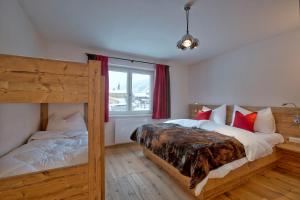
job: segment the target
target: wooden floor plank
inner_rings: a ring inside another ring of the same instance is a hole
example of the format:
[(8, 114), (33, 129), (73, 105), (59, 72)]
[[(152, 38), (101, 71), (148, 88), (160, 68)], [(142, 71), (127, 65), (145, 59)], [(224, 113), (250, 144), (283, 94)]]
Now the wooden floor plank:
[(145, 192), (150, 199), (163, 199), (161, 195), (161, 193), (164, 191), (156, 191), (156, 188), (153, 188), (153, 186), (145, 177), (143, 173), (136, 173), (138, 174), (133, 174), (131, 175), (136, 184), (143, 188), (142, 192)]
[(140, 199), (145, 200), (153, 200), (153, 199), (150, 194), (147, 193), (149, 193), (147, 189), (142, 183), (142, 185), (136, 182), (132, 176), (133, 175), (129, 175), (128, 178), (128, 179), (134, 190), (137, 195), (140, 196)]
[[(195, 198), (185, 191), (174, 179), (152, 162), (143, 156), (142, 149), (137, 145), (120, 145), (120, 146), (108, 148), (106, 150), (106, 199), (109, 200), (188, 200), (194, 200)], [(289, 170), (282, 168), (286, 165), (282, 164), (281, 167), (267, 170), (250, 178), (249, 181), (242, 185), (211, 200), (295, 200), (300, 200), (300, 175), (297, 168), (294, 170)]]
[(262, 198), (266, 197), (266, 196), (270, 199), (276, 199), (283, 195), (281, 194), (283, 193), (276, 192), (276, 191), (269, 188), (265, 187), (265, 185), (257, 184), (258, 181), (252, 182), (254, 181), (250, 182), (249, 182), (243, 186), (244, 189), (256, 195), (261, 197)]

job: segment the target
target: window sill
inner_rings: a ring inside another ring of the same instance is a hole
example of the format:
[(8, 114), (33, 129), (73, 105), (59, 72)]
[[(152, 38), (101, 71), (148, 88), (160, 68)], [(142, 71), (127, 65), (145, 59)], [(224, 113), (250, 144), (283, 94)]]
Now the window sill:
[(119, 114), (112, 114), (108, 117), (111, 118), (124, 118), (133, 117), (131, 118), (138, 117), (152, 117), (152, 114), (123, 114), (125, 115)]

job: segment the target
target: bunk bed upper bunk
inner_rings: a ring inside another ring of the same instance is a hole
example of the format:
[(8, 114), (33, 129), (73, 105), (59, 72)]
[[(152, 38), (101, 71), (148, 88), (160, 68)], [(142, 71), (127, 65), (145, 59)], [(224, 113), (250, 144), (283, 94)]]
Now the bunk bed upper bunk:
[(0, 199), (38, 199), (42, 198), (49, 199), (104, 199), (104, 139), (103, 90), (103, 77), (101, 77), (101, 63), (97, 61), (89, 61), (88, 64), (26, 57), (7, 55), (0, 55), (0, 103), (41, 103), (41, 130), (45, 130), (48, 119), (48, 103), (85, 103), (85, 109), (86, 119), (88, 126), (88, 163), (80, 165), (49, 170), (0, 179)]

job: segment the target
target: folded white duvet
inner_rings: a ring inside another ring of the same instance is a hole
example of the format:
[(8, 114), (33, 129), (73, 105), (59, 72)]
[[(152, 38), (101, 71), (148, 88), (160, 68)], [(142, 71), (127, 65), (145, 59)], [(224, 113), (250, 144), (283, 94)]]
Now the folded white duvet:
[(240, 141), (243, 145), (245, 149), (246, 157), (229, 163), (209, 172), (208, 176), (201, 182), (196, 186), (195, 191), (195, 195), (198, 196), (207, 182), (209, 178), (222, 178), (228, 174), (231, 171), (241, 166), (246, 163), (266, 156), (272, 154), (273, 148), (276, 144), (284, 142), (284, 138), (280, 134), (274, 133), (270, 133), (266, 134), (262, 133), (253, 133), (246, 130), (241, 129), (233, 127), (226, 125), (221, 125), (211, 121), (207, 120), (176, 119), (178, 120), (169, 120), (164, 123), (173, 123), (178, 124), (182, 126), (189, 127), (195, 127), (203, 129), (209, 131), (214, 131), (221, 134), (233, 137)]
[(62, 132), (56, 131), (44, 131), (42, 132), (37, 132), (29, 139), (27, 144), (23, 145), (0, 158), (0, 178), (38, 171), (54, 168), (76, 165), (88, 162), (88, 136), (87, 132), (75, 131)]

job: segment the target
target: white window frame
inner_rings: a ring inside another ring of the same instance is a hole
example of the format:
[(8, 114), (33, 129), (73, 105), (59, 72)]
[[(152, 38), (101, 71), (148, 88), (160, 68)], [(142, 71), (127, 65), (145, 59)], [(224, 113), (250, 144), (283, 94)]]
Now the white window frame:
[[(135, 116), (144, 115), (149, 116), (152, 114), (153, 98), (154, 78), (154, 70), (140, 69), (133, 68), (127, 67), (122, 67), (115, 65), (109, 65), (109, 71), (123, 72), (127, 72), (127, 93), (128, 95), (127, 100), (128, 110), (126, 111), (109, 111), (109, 115), (112, 117), (125, 116)], [(132, 74), (134, 73), (142, 74), (149, 75), (150, 75), (150, 93), (151, 91), (150, 98), (150, 110), (146, 111), (133, 111), (132, 108)]]

